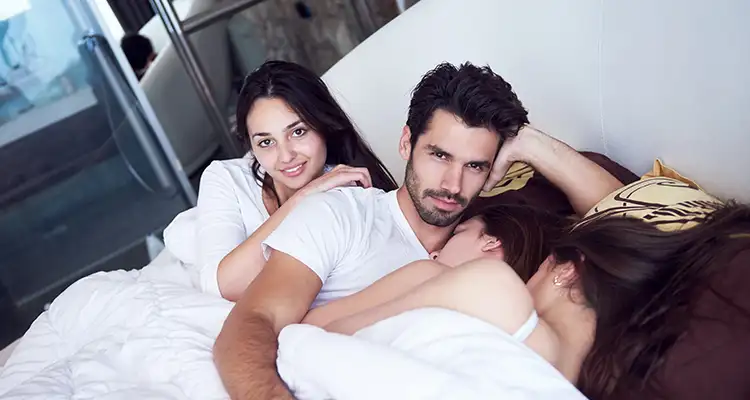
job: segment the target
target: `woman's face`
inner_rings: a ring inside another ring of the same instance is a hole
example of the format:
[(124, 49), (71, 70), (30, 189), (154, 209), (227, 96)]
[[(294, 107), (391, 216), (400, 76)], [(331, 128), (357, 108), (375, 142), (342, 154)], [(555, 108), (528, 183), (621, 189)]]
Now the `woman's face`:
[(458, 225), (455, 229), (453, 235), (439, 252), (432, 253), (432, 258), (441, 263), (451, 267), (455, 267), (472, 260), (490, 256), (504, 260), (504, 255), (501, 244), (498, 239), (484, 233), (484, 223), (480, 217), (474, 217)]
[(280, 184), (294, 190), (301, 188), (322, 174), (327, 156), (326, 146), (322, 136), (305, 124), (297, 114), (283, 100), (275, 98), (262, 98), (255, 101), (248, 115), (246, 122), (251, 143), (253, 154), (263, 168), (273, 179), (276, 184)]

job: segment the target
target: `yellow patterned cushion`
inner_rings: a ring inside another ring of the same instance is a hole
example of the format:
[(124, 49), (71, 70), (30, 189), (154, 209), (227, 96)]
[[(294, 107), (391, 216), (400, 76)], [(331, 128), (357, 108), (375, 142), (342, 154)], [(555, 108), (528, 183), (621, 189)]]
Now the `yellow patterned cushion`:
[(492, 197), (510, 191), (523, 189), (531, 178), (533, 178), (535, 170), (527, 164), (517, 162), (512, 164), (501, 181), (497, 183), (493, 189), (487, 192), (481, 192), (479, 197)]
[(718, 199), (690, 184), (670, 177), (654, 177), (640, 180), (628, 185), (604, 198), (591, 210), (587, 214), (583, 222), (610, 216), (625, 216), (639, 218), (654, 225), (661, 230), (668, 231), (690, 228), (705, 220), (721, 203)]
[(659, 159), (655, 159), (652, 169), (640, 178), (643, 179), (657, 177), (666, 177), (675, 179), (686, 183), (695, 188), (702, 189), (695, 181), (681, 174), (674, 169), (666, 165)]

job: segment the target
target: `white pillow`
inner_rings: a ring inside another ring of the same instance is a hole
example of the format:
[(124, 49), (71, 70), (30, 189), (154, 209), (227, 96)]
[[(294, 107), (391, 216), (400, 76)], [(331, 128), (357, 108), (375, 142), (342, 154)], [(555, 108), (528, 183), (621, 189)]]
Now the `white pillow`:
[(183, 263), (189, 265), (196, 265), (197, 261), (197, 231), (196, 227), (198, 215), (197, 206), (184, 211), (177, 215), (164, 231), (164, 239), (165, 247), (178, 259)]

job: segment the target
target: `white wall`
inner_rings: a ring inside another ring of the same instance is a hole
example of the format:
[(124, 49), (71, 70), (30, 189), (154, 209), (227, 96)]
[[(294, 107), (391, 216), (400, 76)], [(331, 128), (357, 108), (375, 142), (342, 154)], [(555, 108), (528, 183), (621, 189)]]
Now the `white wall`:
[(4, 0), (0, 6), (0, 20), (3, 20), (11, 18), (14, 16), (26, 11), (30, 8), (29, 0)]
[(750, 120), (750, 81), (750, 25), (743, 20), (750, 16), (750, 3), (745, 0), (708, 1), (580, 0), (571, 3), (552, 0), (423, 0), (359, 46), (323, 76), (376, 150), (396, 176), (402, 178), (404, 164), (396, 153), (397, 138), (406, 119), (409, 93), (422, 74), (441, 61), (487, 63), (510, 82), (530, 112), (532, 123), (575, 146), (606, 153), (641, 175), (657, 156), (720, 196), (733, 196), (750, 202), (750, 153)]
[(649, 168), (651, 158), (658, 157), (696, 180), (708, 190), (727, 196), (736, 196), (750, 202), (750, 2), (743, 0), (710, 1), (706, 0), (630, 0), (604, 2), (603, 16), (604, 20), (602, 68), (603, 72), (602, 95), (604, 126), (609, 154), (637, 171)]

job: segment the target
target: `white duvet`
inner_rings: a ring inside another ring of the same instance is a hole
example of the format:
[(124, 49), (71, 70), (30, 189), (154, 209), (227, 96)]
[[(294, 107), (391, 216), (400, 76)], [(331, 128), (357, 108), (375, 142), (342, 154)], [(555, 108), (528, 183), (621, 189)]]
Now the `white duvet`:
[[(0, 399), (227, 399), (226, 395), (212, 360), (212, 345), (233, 304), (213, 295), (201, 293), (194, 288), (195, 279), (167, 251), (141, 271), (97, 273), (72, 285), (37, 319), (19, 344), (0, 375)], [(332, 334), (308, 325), (293, 325), (284, 329), (279, 338), (278, 366), (280, 374), (299, 399), (541, 399), (578, 399), (581, 395), (549, 365), (527, 348), (492, 326), (466, 316), (445, 310), (425, 309), (403, 314), (362, 330), (354, 337)]]
[(16, 348), (0, 375), (0, 399), (223, 399), (227, 397), (212, 361), (211, 348), (232, 304), (216, 296), (201, 293), (194, 289), (190, 275), (168, 252), (163, 252), (152, 264), (140, 271), (119, 271), (95, 274), (79, 281), (70, 287), (53, 302), (49, 309), (36, 320)]
[(279, 373), (300, 400), (334, 399), (447, 399), (545, 399), (570, 400), (585, 399), (559, 372), (535, 353), (503, 331), (484, 322), (453, 311), (442, 309), (419, 309), (390, 318), (360, 331), (354, 337), (328, 333), (319, 328), (307, 325), (292, 325), (283, 329), (279, 337), (280, 345), (277, 362)]

